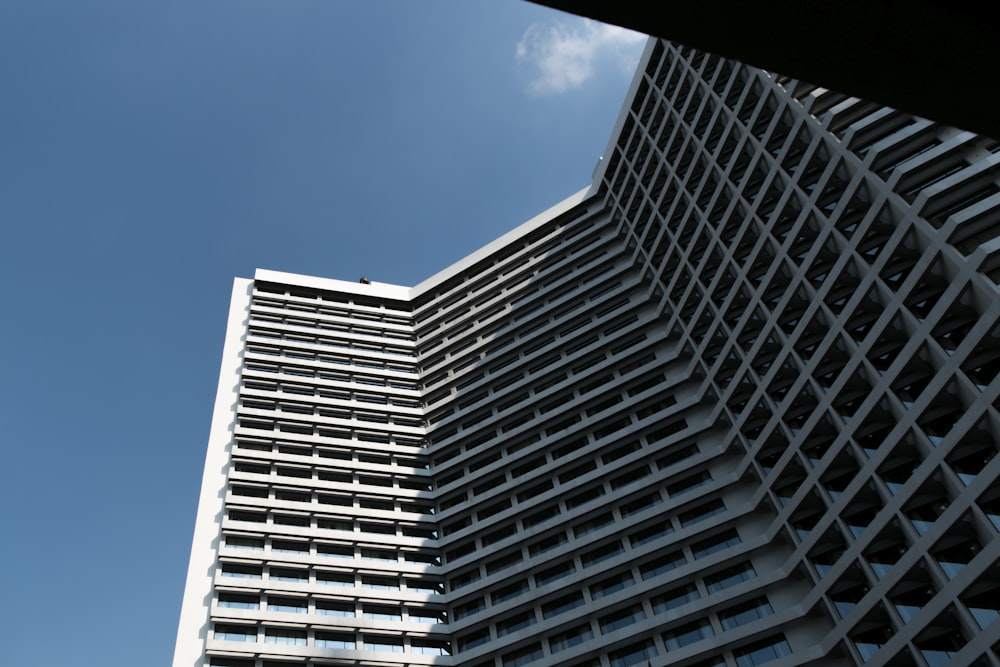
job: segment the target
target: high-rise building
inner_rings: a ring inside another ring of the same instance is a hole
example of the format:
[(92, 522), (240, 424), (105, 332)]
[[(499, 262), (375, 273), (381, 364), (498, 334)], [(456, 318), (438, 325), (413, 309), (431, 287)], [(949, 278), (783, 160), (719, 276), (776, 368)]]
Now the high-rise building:
[(682, 665), (1000, 665), (1000, 381), (1000, 231), (999, 142), (665, 42), (650, 41), (593, 185), (414, 288), (262, 272), (235, 285), (175, 657), (174, 667), (258, 667), (441, 664), (468, 667)]

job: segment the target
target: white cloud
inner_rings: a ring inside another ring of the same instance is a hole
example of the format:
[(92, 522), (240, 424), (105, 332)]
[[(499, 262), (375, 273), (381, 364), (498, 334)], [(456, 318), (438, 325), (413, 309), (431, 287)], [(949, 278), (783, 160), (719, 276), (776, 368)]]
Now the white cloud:
[(646, 36), (620, 27), (604, 24), (587, 19), (580, 19), (571, 24), (566, 22), (557, 23), (546, 26), (534, 24), (528, 28), (516, 46), (517, 62), (534, 70), (528, 91), (537, 94), (556, 94), (580, 87), (592, 77), (598, 64), (609, 63), (618, 67), (622, 72), (631, 73), (638, 61), (639, 55)]

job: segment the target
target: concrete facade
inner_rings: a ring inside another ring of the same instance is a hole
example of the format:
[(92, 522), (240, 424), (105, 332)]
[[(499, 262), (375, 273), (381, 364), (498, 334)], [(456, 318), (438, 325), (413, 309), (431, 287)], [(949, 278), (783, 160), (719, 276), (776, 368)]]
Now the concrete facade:
[(683, 665), (1000, 665), (1000, 495), (997, 491), (1000, 369), (1000, 197), (997, 142), (666, 42), (650, 41), (593, 185), (414, 288), (354, 283), (263, 271), (235, 286), (174, 667), (275, 667), (287, 665), (460, 665), (469, 667)]

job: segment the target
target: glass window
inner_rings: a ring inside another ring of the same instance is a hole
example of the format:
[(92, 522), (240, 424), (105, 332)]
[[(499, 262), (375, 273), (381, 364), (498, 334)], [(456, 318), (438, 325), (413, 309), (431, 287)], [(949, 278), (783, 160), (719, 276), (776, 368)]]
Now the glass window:
[(257, 631), (255, 626), (242, 626), (216, 625), (214, 629), (214, 638), (227, 641), (240, 642), (257, 642)]
[(411, 642), (411, 652), (418, 654), (429, 655), (451, 655), (450, 643), (438, 641), (413, 639)]
[(623, 649), (610, 653), (608, 657), (610, 661), (611, 667), (630, 667), (645, 664), (647, 660), (658, 655), (655, 645), (651, 641), (647, 641), (629, 646)]
[(241, 609), (258, 609), (260, 605), (259, 600), (256, 596), (234, 594), (230, 593), (220, 593), (218, 597), (218, 607)]
[(709, 592), (716, 592), (750, 579), (754, 578), (756, 574), (754, 569), (750, 563), (744, 563), (738, 566), (724, 570), (714, 575), (705, 578), (705, 583), (706, 587)]
[(487, 627), (465, 635), (458, 638), (458, 649), (460, 652), (469, 650), (489, 642), (491, 639), (490, 633)]
[(714, 636), (714, 631), (709, 621), (707, 619), (697, 622), (684, 625), (664, 634), (663, 638), (667, 650), (675, 650), (682, 647), (696, 642), (706, 638)]
[(517, 651), (506, 654), (502, 657), (503, 667), (521, 667), (521, 666), (542, 658), (543, 654), (542, 648), (540, 644), (536, 643)]
[(503, 636), (523, 629), (532, 625), (536, 622), (533, 610), (511, 617), (504, 621), (497, 623), (496, 628), (498, 636)]
[(315, 637), (315, 646), (319, 647), (341, 649), (354, 650), (356, 646), (355, 638), (351, 634), (317, 631)]
[(303, 630), (297, 630), (278, 628), (268, 628), (265, 633), (265, 643), (270, 644), (293, 645), (307, 645), (306, 632)]
[(366, 605), (363, 609), (363, 617), (370, 620), (397, 621), (402, 621), (402, 616), (401, 609), (393, 607), (374, 607)]
[(255, 579), (262, 579), (262, 568), (258, 566), (246, 566), (226, 563), (222, 565), (222, 575), (228, 577), (234, 578)]
[(579, 591), (574, 593), (557, 599), (542, 605), (542, 612), (543, 618), (547, 619), (581, 606), (585, 603), (583, 596)]
[(280, 598), (268, 597), (267, 610), (271, 611), (291, 613), (305, 613), (307, 610), (307, 603), (305, 599), (287, 598)]
[(692, 586), (682, 588), (673, 590), (653, 598), (651, 602), (654, 613), (659, 614), (678, 607), (700, 598), (698, 591)]
[(338, 602), (323, 600), (316, 600), (316, 613), (322, 615), (347, 617), (351, 617), (355, 616), (355, 611), (353, 603)]
[(663, 555), (650, 562), (644, 564), (640, 566), (640, 571), (643, 581), (670, 571), (686, 563), (686, 558), (679, 552), (674, 552)]
[(735, 653), (737, 667), (754, 667), (791, 654), (790, 648), (782, 636), (778, 636), (753, 645)]
[(757, 598), (735, 608), (719, 613), (719, 620), (724, 630), (729, 630), (761, 618), (771, 615), (773, 611), (768, 601), (764, 598)]
[(586, 553), (581, 556), (581, 561), (584, 567), (590, 567), (610, 559), (624, 552), (622, 544), (618, 541), (613, 542)]
[(225, 545), (230, 548), (253, 550), (264, 550), (264, 540), (259, 538), (254, 538), (235, 536), (226, 536)]
[(285, 569), (271, 568), (269, 575), (270, 580), (274, 581), (297, 582), (308, 582), (309, 575), (307, 570)]
[(701, 558), (717, 552), (734, 545), (739, 544), (741, 540), (735, 531), (729, 530), (708, 539), (692, 545), (692, 552), (696, 558)]
[(606, 616), (600, 619), (599, 623), (602, 634), (606, 634), (625, 627), (647, 618), (641, 606), (635, 605)]
[(594, 634), (589, 624), (585, 624), (552, 636), (548, 639), (551, 652), (556, 653), (580, 644), (593, 638)]
[(391, 637), (373, 636), (364, 636), (363, 649), (369, 651), (392, 652), (403, 652), (403, 647), (402, 640)]
[(622, 590), (634, 584), (633, 578), (630, 572), (626, 572), (610, 578), (609, 578), (590, 587), (591, 595), (592, 599), (596, 600)]

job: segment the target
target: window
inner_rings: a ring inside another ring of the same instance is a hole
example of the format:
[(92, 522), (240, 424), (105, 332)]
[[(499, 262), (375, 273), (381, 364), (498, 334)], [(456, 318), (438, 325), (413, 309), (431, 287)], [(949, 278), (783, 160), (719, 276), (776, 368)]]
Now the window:
[(679, 627), (674, 630), (664, 634), (663, 639), (667, 650), (675, 650), (706, 638), (714, 636), (714, 631), (709, 621), (707, 619), (685, 625)]
[(408, 620), (413, 623), (434, 624), (441, 624), (446, 622), (446, 615), (442, 612), (424, 609), (408, 608)]
[(590, 590), (592, 599), (596, 600), (622, 590), (634, 584), (633, 578), (630, 572), (626, 572), (610, 578), (591, 586)]
[(626, 648), (610, 653), (608, 657), (610, 661), (611, 667), (630, 667), (645, 664), (649, 658), (659, 655), (652, 641), (646, 639), (646, 641), (626, 647)]
[(768, 601), (764, 598), (757, 598), (735, 608), (719, 613), (719, 620), (724, 630), (729, 630), (761, 618), (771, 615), (773, 611)]
[(365, 651), (396, 652), (403, 652), (403, 646), (402, 640), (394, 637), (366, 635), (364, 638), (363, 647)]
[(355, 617), (355, 611), (353, 603), (329, 601), (330, 600), (316, 600), (316, 613), (320, 615), (348, 617)]
[(542, 586), (574, 573), (575, 571), (575, 566), (572, 561), (568, 561), (547, 569), (535, 575), (536, 586)]
[(363, 588), (378, 590), (400, 590), (400, 584), (398, 579), (384, 577), (366, 576), (362, 576), (361, 580)]
[(260, 605), (258, 597), (250, 595), (242, 595), (231, 593), (226, 593), (220, 592), (218, 598), (218, 607), (232, 608), (237, 609), (258, 609)]
[(654, 613), (659, 614), (678, 607), (700, 598), (698, 591), (692, 586), (688, 586), (678, 589), (672, 590), (651, 599), (651, 603)]
[(624, 548), (618, 540), (581, 555), (581, 561), (584, 567), (589, 567), (610, 559), (624, 552)]
[(360, 553), (361, 555), (361, 559), (385, 562), (397, 562), (397, 557), (396, 552), (392, 551), (368, 548), (362, 548)]
[(305, 613), (307, 610), (307, 603), (305, 599), (293, 598), (286, 598), (268, 597), (267, 610), (272, 611), (290, 613)]
[(235, 536), (230, 535), (226, 537), (225, 543), (226, 547), (238, 549), (257, 550), (264, 550), (264, 540), (259, 538), (254, 538)]
[(561, 545), (567, 542), (566, 534), (561, 532), (529, 545), (528, 548), (530, 556), (536, 556), (556, 548)]
[(682, 528), (685, 528), (705, 520), (711, 517), (724, 512), (726, 508), (724, 504), (721, 500), (717, 500), (681, 514), (678, 516)]
[(542, 612), (543, 618), (547, 619), (566, 612), (583, 605), (585, 602), (581, 593), (575, 592), (573, 594), (561, 597), (542, 605)]
[(265, 632), (265, 643), (270, 644), (293, 645), (307, 645), (306, 630), (300, 630), (281, 628), (267, 628)]
[(670, 571), (686, 563), (686, 558), (679, 552), (673, 552), (659, 557), (640, 566), (640, 571), (643, 581)]
[(343, 633), (317, 631), (315, 635), (315, 646), (328, 648), (354, 650), (356, 645), (354, 635)]
[(503, 655), (502, 660), (503, 667), (520, 667), (543, 657), (542, 647), (539, 643), (535, 643), (516, 651), (509, 653)]
[(295, 553), (308, 554), (310, 550), (310, 546), (308, 542), (304, 542), (280, 540), (272, 540), (271, 549), (272, 552)]
[(516, 551), (500, 558), (486, 563), (486, 569), (487, 575), (491, 575), (495, 573), (514, 566), (521, 562), (523, 559), (520, 551)]
[(222, 564), (222, 575), (227, 577), (249, 579), (262, 579), (262, 568), (259, 566), (247, 566), (228, 563)]
[(270, 580), (274, 581), (295, 582), (308, 582), (309, 578), (308, 570), (304, 570), (277, 568), (271, 568), (269, 576)]
[(485, 601), (481, 598), (477, 598), (454, 607), (454, 615), (456, 620), (461, 619), (485, 609)]
[(528, 580), (520, 580), (496, 590), (491, 594), (492, 604), (498, 604), (507, 600), (512, 599), (517, 597), (529, 589)]
[(734, 545), (739, 544), (741, 540), (735, 531), (729, 530), (708, 539), (692, 545), (692, 552), (696, 558), (701, 558), (717, 552)]
[(418, 654), (429, 655), (451, 655), (450, 644), (446, 642), (429, 640), (412, 639), (411, 642), (411, 652)]
[(557, 653), (575, 646), (593, 638), (594, 634), (589, 624), (585, 624), (570, 629), (558, 634), (554, 635), (549, 638), (549, 646), (552, 653)]
[(402, 621), (402, 616), (401, 609), (396, 607), (378, 607), (365, 605), (363, 608), (363, 615), (365, 619), (372, 620), (395, 621)]
[(750, 563), (743, 563), (741, 565), (724, 570), (712, 576), (705, 577), (705, 584), (707, 589), (710, 593), (719, 591), (747, 580), (751, 579), (756, 576), (755, 570)]
[(661, 523), (658, 523), (640, 530), (630, 535), (629, 539), (632, 546), (634, 548), (664, 536), (668, 535), (674, 531), (669, 521)]
[(491, 638), (488, 628), (484, 628), (458, 637), (457, 644), (459, 652), (467, 651), (489, 642)]
[(316, 573), (316, 580), (318, 584), (341, 586), (354, 587), (355, 582), (353, 573), (327, 571), (319, 570)]
[(240, 642), (257, 642), (257, 632), (256, 627), (252, 626), (226, 625), (216, 625), (214, 629), (214, 638), (227, 641)]
[(534, 612), (529, 610), (529, 611), (511, 617), (504, 621), (497, 623), (496, 627), (498, 638), (528, 627), (532, 625), (536, 622)]
[(753, 645), (735, 653), (737, 667), (754, 667), (790, 654), (791, 650), (783, 637), (778, 636)]
[[(598, 530), (614, 522), (614, 518), (610, 512), (606, 512), (574, 526), (574, 535), (578, 538)], [(588, 494), (594, 496), (593, 491)]]
[(646, 618), (646, 615), (641, 606), (635, 605), (627, 608), (601, 618), (599, 623), (602, 634), (606, 634), (628, 626)]

